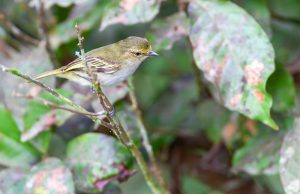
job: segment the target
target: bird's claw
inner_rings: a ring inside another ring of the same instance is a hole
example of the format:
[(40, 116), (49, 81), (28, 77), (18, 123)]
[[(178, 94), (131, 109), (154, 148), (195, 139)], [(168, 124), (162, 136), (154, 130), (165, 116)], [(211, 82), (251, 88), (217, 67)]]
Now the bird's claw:
[(97, 93), (96, 92), (93, 86), (90, 87), (92, 88), (90, 88), (93, 94)]
[(114, 107), (112, 106), (110, 111), (108, 113), (111, 117), (115, 116), (115, 114), (116, 112)]

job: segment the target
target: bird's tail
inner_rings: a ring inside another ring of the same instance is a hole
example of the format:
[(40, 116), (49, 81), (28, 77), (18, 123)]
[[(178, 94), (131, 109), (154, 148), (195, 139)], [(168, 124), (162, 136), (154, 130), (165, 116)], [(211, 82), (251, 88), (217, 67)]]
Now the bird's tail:
[(45, 72), (40, 74), (33, 78), (36, 80), (44, 78), (50, 76), (56, 75), (62, 73), (61, 69), (59, 69), (61, 68), (57, 69)]

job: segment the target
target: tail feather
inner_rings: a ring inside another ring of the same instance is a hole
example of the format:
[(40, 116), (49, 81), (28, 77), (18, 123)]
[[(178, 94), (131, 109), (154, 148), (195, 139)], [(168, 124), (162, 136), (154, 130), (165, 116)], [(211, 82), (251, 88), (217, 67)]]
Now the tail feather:
[(33, 78), (36, 80), (44, 78), (50, 76), (56, 75), (61, 73), (61, 70), (60, 69), (56, 69), (54, 70), (48, 71), (40, 74)]

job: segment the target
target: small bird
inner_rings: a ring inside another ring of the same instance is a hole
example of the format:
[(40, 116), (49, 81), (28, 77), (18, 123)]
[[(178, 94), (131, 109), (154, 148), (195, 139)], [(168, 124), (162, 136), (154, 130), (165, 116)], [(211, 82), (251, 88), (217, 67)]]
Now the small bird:
[[(150, 44), (147, 39), (133, 36), (127, 38), (119, 41), (115, 43), (98, 48), (90, 51), (86, 53), (86, 60), (88, 65), (91, 69), (91, 71), (97, 75), (97, 79), (102, 86), (107, 86), (114, 85), (125, 80), (135, 72), (135, 71), (144, 60), (150, 56), (159, 56), (156, 52), (152, 51), (152, 48)], [(68, 79), (72, 81), (76, 82), (82, 85), (91, 85), (90, 79), (86, 71), (85, 65), (79, 57), (67, 65), (57, 69), (40, 74), (34, 79), (39, 79), (53, 75), (62, 78)]]

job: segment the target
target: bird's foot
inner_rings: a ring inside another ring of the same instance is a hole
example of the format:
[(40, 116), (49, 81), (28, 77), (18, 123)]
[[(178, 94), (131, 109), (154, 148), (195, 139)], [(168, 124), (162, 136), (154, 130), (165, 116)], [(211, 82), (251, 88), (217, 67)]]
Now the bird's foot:
[(92, 85), (90, 88), (92, 93), (95, 94), (96, 92), (96, 91)]
[(108, 113), (111, 117), (115, 116), (116, 112), (114, 106), (112, 106), (110, 111)]

